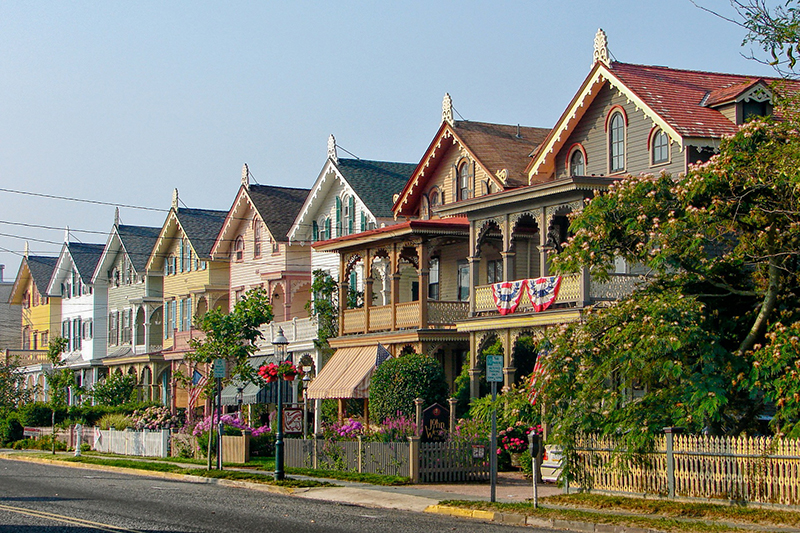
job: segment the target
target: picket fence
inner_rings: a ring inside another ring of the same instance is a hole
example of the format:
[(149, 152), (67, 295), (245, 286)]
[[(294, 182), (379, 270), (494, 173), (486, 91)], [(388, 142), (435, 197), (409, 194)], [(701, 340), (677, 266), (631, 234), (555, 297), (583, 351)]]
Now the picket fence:
[(86, 432), (92, 439), (92, 447), (95, 451), (123, 455), (158, 457), (169, 457), (170, 430), (162, 430), (152, 431), (144, 430), (140, 431), (128, 430), (123, 431), (109, 430), (102, 430), (95, 428), (87, 428)]
[(772, 437), (724, 437), (689, 435), (670, 432), (656, 440), (654, 450), (640, 459), (624, 458), (615, 439), (588, 436), (579, 440), (576, 469), (577, 484), (580, 489), (603, 492), (646, 494), (690, 498), (721, 499), (733, 501), (796, 506), (800, 504), (800, 439), (787, 439)]
[(489, 468), (488, 455), (485, 451), (488, 446), (483, 447), (484, 454), (478, 458), (473, 458), (474, 447), (472, 443), (421, 443), (419, 437), (412, 437), (402, 442), (372, 442), (363, 440), (359, 437), (356, 441), (338, 441), (322, 439), (285, 439), (285, 459), (287, 467), (313, 468), (411, 477), (414, 482), (439, 482), (484, 481), (489, 479)]

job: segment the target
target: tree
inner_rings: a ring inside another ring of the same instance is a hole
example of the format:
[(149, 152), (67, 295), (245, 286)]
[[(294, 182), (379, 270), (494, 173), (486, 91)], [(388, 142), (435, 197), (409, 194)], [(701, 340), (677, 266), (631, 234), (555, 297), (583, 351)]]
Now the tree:
[(792, 108), (782, 108), (783, 121), (755, 120), (721, 142), (720, 153), (682, 177), (660, 176), (627, 177), (614, 184), (608, 193), (596, 196), (571, 223), (572, 238), (553, 262), (555, 270), (568, 273), (587, 266), (593, 278), (607, 278), (617, 257), (649, 269), (651, 283), (607, 309), (589, 311), (583, 323), (566, 325), (549, 335), (543, 392), (556, 437), (570, 454), (578, 434), (592, 431), (620, 436), (630, 451), (646, 451), (660, 427), (676, 425), (695, 431), (736, 434), (754, 430), (758, 415), (773, 402), (777, 410), (773, 428), (792, 434), (800, 433), (797, 410), (800, 388), (797, 344), (800, 316), (797, 304), (800, 228), (800, 137)]
[[(259, 287), (250, 290), (237, 302), (229, 314), (219, 309), (213, 309), (196, 318), (198, 327), (207, 334), (204, 339), (194, 339), (189, 342), (193, 350), (185, 359), (191, 363), (211, 363), (216, 359), (225, 359), (229, 369), (229, 379), (236, 379), (246, 382), (259, 381), (256, 371), (248, 362), (249, 357), (257, 350), (256, 340), (263, 338), (259, 327), (273, 319), (273, 315), (269, 297), (263, 288)], [(213, 390), (213, 381), (209, 380), (207, 393)], [(190, 379), (185, 377), (186, 382)]]
[(117, 372), (112, 372), (105, 378), (94, 385), (92, 392), (93, 398), (96, 403), (100, 405), (113, 406), (121, 405), (135, 400), (135, 393), (136, 381), (134, 376), (130, 375), (123, 375)]
[(59, 409), (66, 409), (68, 397), (69, 388), (75, 386), (74, 373), (67, 368), (63, 368), (62, 356), (68, 345), (67, 339), (60, 337), (55, 337), (50, 339), (48, 347), (48, 357), (51, 367), (50, 371), (46, 375), (48, 390), (49, 400), (52, 416), (51, 420), (52, 432), (51, 436), (52, 440), (52, 452), (54, 455), (56, 446), (55, 421), (56, 411)]
[(377, 420), (382, 420), (399, 415), (412, 416), (415, 412), (414, 400), (419, 397), (423, 399), (426, 406), (436, 402), (444, 404), (447, 393), (447, 386), (444, 371), (436, 359), (426, 354), (410, 354), (387, 360), (376, 369), (370, 381), (370, 407)]
[(21, 370), (16, 360), (5, 358), (0, 363), (0, 409), (14, 409), (23, 404), (31, 402), (36, 389), (26, 387), (24, 374)]

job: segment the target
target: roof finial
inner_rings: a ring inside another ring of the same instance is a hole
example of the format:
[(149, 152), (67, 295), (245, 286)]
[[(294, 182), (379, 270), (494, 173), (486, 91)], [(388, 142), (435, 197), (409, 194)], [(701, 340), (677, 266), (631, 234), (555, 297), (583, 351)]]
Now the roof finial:
[(242, 185), (245, 189), (249, 189), (249, 169), (248, 164), (244, 163), (242, 168), (241, 181)]
[(65, 229), (64, 238), (64, 242), (67, 243), (69, 242), (70, 234), (69, 226), (66, 226)]
[(24, 251), (24, 257), (27, 258), (28, 258), (29, 254), (29, 242), (27, 241), (25, 242)]
[(114, 222), (114, 226), (117, 227), (119, 226), (120, 218), (120, 216), (119, 207), (115, 207)]
[(446, 122), (452, 127), (454, 123), (453, 116), (453, 108), (451, 96), (446, 92), (443, 99), (442, 108), (442, 122)]
[(179, 196), (178, 189), (174, 187), (172, 198), (172, 208), (176, 210), (178, 209), (178, 204)]
[(336, 141), (334, 135), (330, 134), (328, 141), (327, 150), (327, 154), (328, 158), (332, 160), (333, 162), (338, 163), (338, 157), (336, 147)]
[(598, 62), (601, 62), (607, 66), (611, 65), (610, 64), (608, 44), (606, 33), (600, 28), (595, 35), (594, 42), (593, 65)]

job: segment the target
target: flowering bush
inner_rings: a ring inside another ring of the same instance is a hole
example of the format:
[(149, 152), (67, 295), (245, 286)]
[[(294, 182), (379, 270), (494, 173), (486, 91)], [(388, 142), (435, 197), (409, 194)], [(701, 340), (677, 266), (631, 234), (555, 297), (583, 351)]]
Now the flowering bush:
[(277, 364), (271, 363), (259, 367), (258, 374), (267, 381), (273, 381), (281, 377), (285, 379), (294, 379), (294, 377), (299, 375), (302, 376), (302, 370), (298, 368), (289, 360)]
[(371, 434), (371, 438), (380, 442), (399, 442), (406, 441), (408, 437), (417, 435), (417, 425), (410, 419), (398, 412), (397, 418), (386, 418), (378, 429)]
[(235, 415), (227, 414), (220, 418), (215, 415), (206, 417), (195, 425), (192, 435), (199, 436), (206, 432), (211, 428), (215, 428), (220, 420), (223, 425), (223, 433), (230, 435), (240, 435), (242, 430), (247, 430), (251, 431), (254, 438), (270, 431), (269, 425), (265, 425), (254, 429), (246, 424)]
[(172, 415), (169, 408), (164, 406), (153, 406), (142, 410), (137, 410), (133, 412), (131, 416), (134, 427), (138, 430), (146, 429), (148, 430), (171, 429), (177, 429), (182, 426), (182, 421), (180, 417), (176, 415)]
[(360, 422), (352, 418), (348, 418), (342, 425), (335, 422), (331, 424), (323, 426), (323, 431), (326, 437), (326, 438), (335, 440), (348, 439), (354, 439), (364, 433), (364, 425)]
[(528, 435), (531, 433), (541, 433), (541, 426), (536, 426), (532, 427), (528, 424), (518, 420), (515, 424), (503, 430), (498, 433), (499, 441), (500, 446), (497, 451), (499, 455), (503, 450), (510, 453), (522, 453), (528, 449)]
[(459, 419), (456, 425), (454, 434), (450, 435), (451, 440), (470, 442), (488, 442), (490, 438), (490, 430), (487, 424), (480, 420), (474, 419)]

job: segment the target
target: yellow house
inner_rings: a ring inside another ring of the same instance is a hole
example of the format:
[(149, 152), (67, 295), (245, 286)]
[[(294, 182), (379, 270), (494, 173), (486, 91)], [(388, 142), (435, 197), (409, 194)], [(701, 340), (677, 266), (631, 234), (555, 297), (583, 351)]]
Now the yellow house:
[[(228, 213), (223, 211), (183, 208), (178, 208), (178, 192), (175, 188), (171, 209), (161, 230), (146, 267), (148, 272), (161, 272), (163, 276), (163, 359), (171, 363), (171, 376), (179, 371), (185, 375), (192, 375), (194, 369), (188, 371), (182, 359), (190, 349), (189, 341), (202, 335), (194, 326), (194, 317), (216, 307), (228, 311), (229, 276), (227, 260), (211, 260), (211, 250)], [(171, 404), (173, 409), (189, 407), (187, 391), (177, 385), (173, 377)]]
[(39, 385), (39, 391), (36, 400), (45, 400), (45, 384), (43, 372), (48, 368), (46, 353), (51, 337), (59, 334), (61, 317), (61, 297), (48, 297), (45, 292), (54, 270), (57, 257), (29, 256), (27, 250), (20, 265), (9, 300), (9, 304), (22, 306), (22, 342), (18, 350), (9, 350), (9, 356), (15, 358), (26, 374), (26, 386), (32, 387)]

